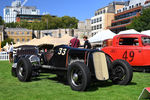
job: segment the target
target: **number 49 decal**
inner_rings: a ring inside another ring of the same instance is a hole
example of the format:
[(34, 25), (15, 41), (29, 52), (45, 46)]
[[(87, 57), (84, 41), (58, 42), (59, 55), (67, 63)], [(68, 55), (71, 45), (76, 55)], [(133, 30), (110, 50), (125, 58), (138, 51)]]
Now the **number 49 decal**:
[(67, 50), (66, 48), (59, 48), (58, 56), (59, 55), (65, 55)]
[(130, 63), (131, 62), (132, 62), (134, 58), (134, 51), (129, 51), (129, 53), (126, 51), (128, 50), (126, 50), (123, 55), (122, 58), (126, 60), (128, 59)]

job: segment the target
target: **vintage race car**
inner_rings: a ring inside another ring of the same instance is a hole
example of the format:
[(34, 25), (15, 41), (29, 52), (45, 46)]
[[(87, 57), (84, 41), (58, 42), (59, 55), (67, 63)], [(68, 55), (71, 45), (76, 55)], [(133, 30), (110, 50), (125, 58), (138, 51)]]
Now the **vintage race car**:
[(42, 44), (44, 45), (36, 46), (26, 46), (26, 45), (16, 48), (16, 53), (14, 59), (14, 63), (12, 67), (12, 75), (18, 77), (19, 80), (23, 82), (30, 81), (31, 81), (33, 77), (36, 77), (40, 75), (40, 73), (52, 73), (57, 75), (57, 77), (64, 78), (66, 78), (72, 90), (81, 91), (83, 91), (87, 89), (87, 88), (90, 84), (91, 78), (95, 78), (98, 80), (104, 81), (110, 79), (114, 83), (122, 85), (126, 85), (131, 82), (133, 74), (132, 69), (132, 68), (129, 64), (129, 63), (124, 60), (119, 60), (119, 59), (112, 62), (109, 58), (110, 57), (103, 52), (104, 51), (85, 49), (77, 48), (73, 48), (66, 45), (61, 45), (54, 47), (53, 48), (53, 45)]
[(108, 46), (106, 45), (103, 49), (102, 47), (102, 51), (103, 51), (111, 57), (112, 61), (117, 59), (121, 59), (125, 60), (136, 70), (140, 70), (140, 71), (144, 70), (148, 71), (149, 70), (150, 72), (150, 63), (149, 59), (150, 55), (150, 36), (139, 34), (119, 34), (121, 35), (117, 35), (113, 38), (112, 43), (113, 44)]

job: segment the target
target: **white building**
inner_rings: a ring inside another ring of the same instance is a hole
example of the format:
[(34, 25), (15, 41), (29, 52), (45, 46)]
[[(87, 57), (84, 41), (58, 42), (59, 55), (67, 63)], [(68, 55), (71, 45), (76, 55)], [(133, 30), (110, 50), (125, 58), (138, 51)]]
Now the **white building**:
[(120, 13), (126, 11), (140, 6), (144, 6), (146, 1), (149, 1), (147, 0), (130, 0), (130, 2), (129, 0), (127, 4), (126, 2), (126, 5), (122, 8), (117, 10), (116, 13)]
[(40, 13), (41, 12), (37, 9), (36, 8), (36, 7), (23, 6), (21, 3), (21, 0), (15, 0), (17, 1), (13, 1), (11, 5), (12, 6), (9, 6), (5, 7), (3, 11), (4, 15), (4, 19), (5, 23), (17, 22), (16, 21), (16, 15), (19, 14), (26, 14), (35, 15), (39, 15)]
[(91, 27), (92, 31), (91, 32), (91, 36), (95, 35), (96, 34), (100, 31), (102, 30), (106, 30), (108, 27), (109, 26), (111, 25), (111, 20), (115, 19), (114, 18), (114, 15), (117, 9), (123, 8), (125, 4), (125, 2), (113, 1), (115, 2), (110, 3), (109, 5), (99, 9), (95, 12), (95, 16), (91, 18)]

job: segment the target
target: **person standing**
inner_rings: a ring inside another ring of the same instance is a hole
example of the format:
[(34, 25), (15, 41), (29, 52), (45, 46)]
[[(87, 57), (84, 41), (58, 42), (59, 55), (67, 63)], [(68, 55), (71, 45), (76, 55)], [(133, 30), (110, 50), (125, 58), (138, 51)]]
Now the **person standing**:
[(77, 35), (72, 39), (70, 41), (69, 46), (76, 48), (78, 48), (80, 45), (80, 40), (79, 40)]
[(88, 40), (88, 38), (89, 37), (85, 36), (83, 38), (85, 42), (84, 43), (84, 48), (87, 49), (91, 49), (91, 44)]
[(12, 42), (10, 46), (10, 43), (7, 51), (9, 54), (9, 63), (13, 62), (13, 45)]

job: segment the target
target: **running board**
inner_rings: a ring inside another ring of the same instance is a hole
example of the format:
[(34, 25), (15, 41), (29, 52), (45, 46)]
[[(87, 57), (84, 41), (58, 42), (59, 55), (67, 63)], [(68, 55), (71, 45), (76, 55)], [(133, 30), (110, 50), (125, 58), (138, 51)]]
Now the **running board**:
[(41, 68), (53, 70), (67, 70), (67, 68), (57, 67), (52, 66), (48, 65), (41, 65)]

